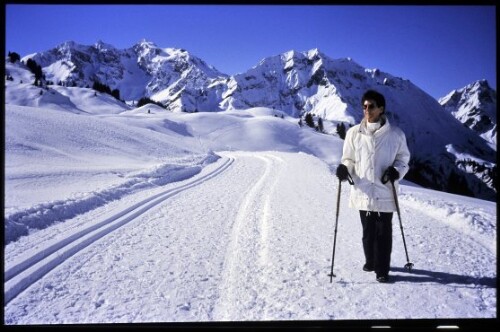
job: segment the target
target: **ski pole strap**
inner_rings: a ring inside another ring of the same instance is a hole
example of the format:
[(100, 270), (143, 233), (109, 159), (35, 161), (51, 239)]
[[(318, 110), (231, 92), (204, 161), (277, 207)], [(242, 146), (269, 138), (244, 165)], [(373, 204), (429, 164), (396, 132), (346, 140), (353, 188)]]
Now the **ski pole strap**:
[(347, 179), (350, 185), (354, 185), (354, 182), (349, 172), (347, 172)]

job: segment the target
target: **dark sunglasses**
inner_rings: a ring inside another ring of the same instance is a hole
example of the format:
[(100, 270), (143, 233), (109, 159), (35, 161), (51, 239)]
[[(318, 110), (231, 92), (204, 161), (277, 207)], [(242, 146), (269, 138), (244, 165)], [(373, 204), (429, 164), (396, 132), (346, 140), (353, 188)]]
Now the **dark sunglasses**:
[(367, 109), (371, 110), (377, 107), (373, 104), (364, 104), (363, 107), (363, 109)]

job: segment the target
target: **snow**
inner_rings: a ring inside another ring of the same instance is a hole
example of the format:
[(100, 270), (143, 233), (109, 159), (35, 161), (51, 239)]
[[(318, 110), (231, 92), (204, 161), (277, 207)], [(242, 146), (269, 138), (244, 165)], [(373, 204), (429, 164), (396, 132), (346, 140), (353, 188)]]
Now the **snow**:
[(171, 113), (151, 104), (138, 108), (105, 103), (104, 96), (92, 97), (87, 89), (51, 87), (57, 102), (38, 95), (39, 88), (23, 87), (32, 93), (21, 96), (19, 84), (6, 81), (5, 128), (5, 173), (4, 320), (6, 325), (119, 323), (259, 321), (369, 321), (379, 325), (388, 320), (453, 319), (496, 319), (496, 203), (429, 190), (403, 180), (399, 195), (402, 220), (412, 271), (405, 271), (406, 260), (397, 213), (393, 219), (393, 249), (390, 284), (376, 283), (374, 273), (364, 273), (359, 212), (348, 208), (349, 184), (342, 183), (333, 283), (328, 276), (331, 266), (338, 183), (333, 171), (340, 159), (343, 141), (336, 136), (317, 133), (312, 128), (300, 128), (296, 120), (277, 110), (263, 108), (207, 113)]

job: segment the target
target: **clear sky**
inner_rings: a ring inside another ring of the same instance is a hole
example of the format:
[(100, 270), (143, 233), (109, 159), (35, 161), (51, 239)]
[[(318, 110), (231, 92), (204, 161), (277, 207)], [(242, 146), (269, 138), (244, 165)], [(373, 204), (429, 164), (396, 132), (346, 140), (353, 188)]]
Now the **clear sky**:
[(129, 48), (143, 39), (154, 42), (160, 48), (174, 47), (182, 48), (212, 65), (220, 71), (230, 75), (243, 72), (258, 64), (265, 57), (277, 55), (290, 50), (302, 51), (317, 48), (332, 59), (349, 57), (365, 68), (378, 68), (392, 75), (408, 79), (435, 98), (441, 97), (454, 90), (480, 79), (487, 79), (491, 87), (496, 89), (496, 6), (448, 6), (330, 5), (153, 5), (27, 5), (7, 4), (6, 9), (6, 51), (18, 52), (21, 56), (48, 50), (66, 41), (72, 41), (89, 46), (100, 40), (121, 49)]

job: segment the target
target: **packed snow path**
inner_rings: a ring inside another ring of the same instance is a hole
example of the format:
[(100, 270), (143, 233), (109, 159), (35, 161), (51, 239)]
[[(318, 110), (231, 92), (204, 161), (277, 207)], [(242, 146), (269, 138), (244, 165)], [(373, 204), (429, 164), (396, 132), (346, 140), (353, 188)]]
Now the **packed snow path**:
[(440, 196), (432, 198), (422, 189), (402, 185), (400, 204), (410, 260), (416, 265), (411, 273), (403, 269), (406, 261), (396, 213), (393, 220), (394, 241), (390, 284), (377, 284), (374, 273), (362, 272), (363, 259), (359, 214), (347, 206), (349, 188), (345, 182), (342, 187), (333, 284), (328, 276), (330, 270), (338, 182), (325, 163), (314, 157), (303, 153), (265, 152), (223, 152), (220, 159), (192, 178), (128, 196), (67, 221), (33, 233), (5, 247), (5, 324), (20, 324), (151, 322), (171, 322), (291, 320), (441, 318), (496, 318), (496, 229), (494, 203), (474, 207), (471, 201), (466, 209)]

